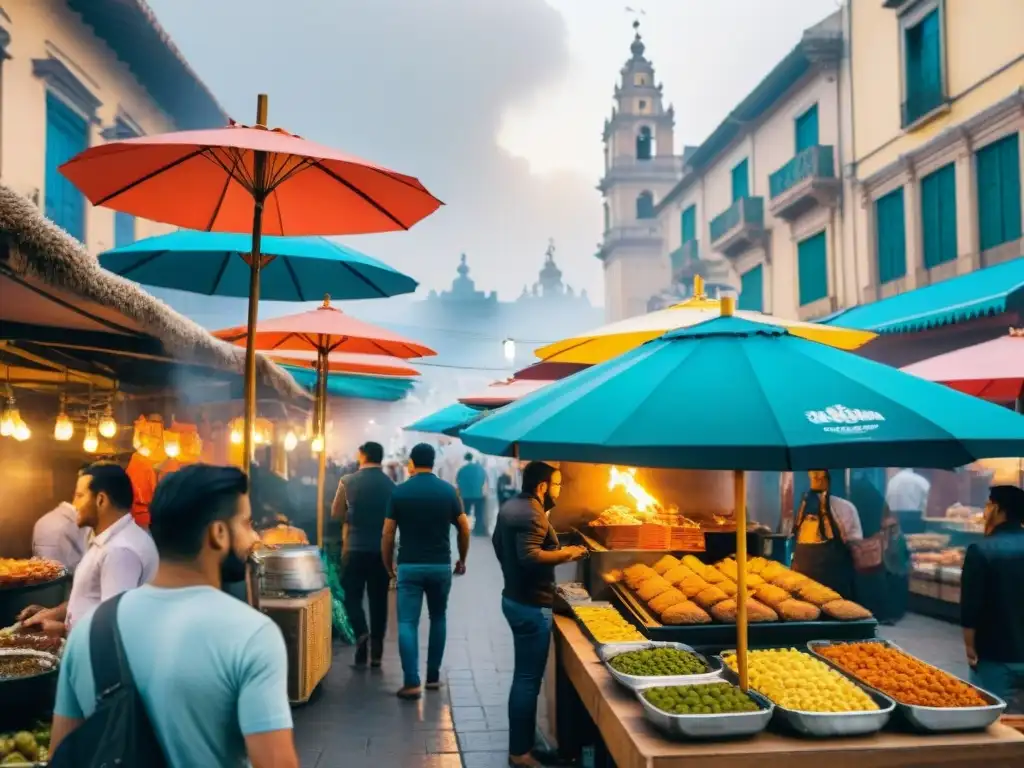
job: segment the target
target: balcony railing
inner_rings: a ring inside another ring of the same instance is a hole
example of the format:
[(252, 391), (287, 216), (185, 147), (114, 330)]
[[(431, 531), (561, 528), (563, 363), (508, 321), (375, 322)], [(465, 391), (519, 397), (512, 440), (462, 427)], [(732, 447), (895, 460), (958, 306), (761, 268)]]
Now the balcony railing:
[(832, 146), (815, 145), (804, 149), (778, 170), (769, 176), (769, 185), (770, 197), (774, 199), (808, 178), (835, 178), (834, 154)]
[(763, 197), (745, 197), (737, 200), (724, 212), (713, 219), (710, 224), (710, 235), (713, 243), (718, 241), (738, 227), (743, 226), (764, 227), (764, 210)]
[(691, 240), (683, 243), (681, 246), (670, 253), (670, 261), (673, 275), (677, 274), (681, 270), (699, 260), (699, 246), (697, 240)]
[(909, 91), (906, 100), (902, 103), (902, 128), (908, 127), (923, 117), (937, 109), (946, 103), (946, 99), (943, 87), (939, 84), (917, 87)]

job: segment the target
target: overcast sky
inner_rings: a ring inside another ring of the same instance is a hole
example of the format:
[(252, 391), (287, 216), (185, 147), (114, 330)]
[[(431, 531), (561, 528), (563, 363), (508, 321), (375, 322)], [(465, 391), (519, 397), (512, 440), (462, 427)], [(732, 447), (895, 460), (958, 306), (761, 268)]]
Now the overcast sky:
[[(409, 232), (351, 238), (346, 242), (415, 276), (425, 289), (446, 287), (453, 277), (459, 254), (465, 250), (478, 288), (496, 289), (508, 299), (536, 280), (548, 239), (554, 236), (565, 280), (601, 301), (603, 294), (601, 265), (593, 256), (602, 226), (600, 198), (594, 186), (602, 171), (601, 131), (619, 70), (629, 55), (632, 17), (620, 0), (148, 0), (180, 49), (233, 117), (245, 123), (254, 120), (256, 93), (268, 92), (271, 124), (420, 178), (447, 206)], [(798, 40), (802, 30), (836, 10), (840, 0), (645, 0), (642, 33), (667, 99), (677, 107), (676, 145), (697, 144)]]

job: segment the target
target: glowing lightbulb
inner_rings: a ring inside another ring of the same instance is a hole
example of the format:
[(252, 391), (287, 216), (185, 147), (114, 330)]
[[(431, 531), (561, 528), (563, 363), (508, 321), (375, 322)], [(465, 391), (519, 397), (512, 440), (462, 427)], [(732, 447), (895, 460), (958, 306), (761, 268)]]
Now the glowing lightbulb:
[(137, 449), (139, 454), (144, 457), (150, 457), (152, 452), (149, 446), (142, 443)]
[(284, 441), (283, 441), (285, 450), (289, 452), (293, 451), (296, 447), (298, 442), (298, 438), (293, 431), (289, 431), (285, 436)]
[(22, 442), (27, 441), (31, 436), (31, 430), (24, 421), (19, 418), (14, 430), (13, 436), (17, 441)]
[(243, 434), (240, 429), (232, 428), (230, 435), (230, 443), (237, 445), (241, 445), (243, 442)]
[(108, 404), (103, 415), (98, 424), (98, 431), (100, 436), (109, 439), (116, 436), (118, 429), (118, 425), (114, 417), (110, 405)]
[(165, 430), (163, 444), (165, 454), (170, 458), (175, 458), (180, 455), (181, 449), (179, 434), (168, 431)]
[(91, 454), (97, 452), (99, 445), (99, 441), (96, 427), (92, 426), (87, 426), (82, 445), (84, 452)]
[(3, 411), (2, 417), (0, 417), (0, 436), (6, 437), (10, 437), (14, 435), (17, 425), (20, 420), (20, 413), (11, 400), (8, 400)]
[(54, 431), (54, 438), (58, 441), (68, 441), (72, 439), (74, 432), (74, 427), (73, 423), (66, 413), (62, 410), (59, 414), (55, 422)]
[(507, 362), (512, 363), (515, 361), (516, 353), (516, 343), (512, 338), (507, 338), (502, 343), (504, 355)]
[(322, 452), (324, 448), (324, 439), (322, 435), (317, 435), (311, 439), (311, 453), (318, 454)]

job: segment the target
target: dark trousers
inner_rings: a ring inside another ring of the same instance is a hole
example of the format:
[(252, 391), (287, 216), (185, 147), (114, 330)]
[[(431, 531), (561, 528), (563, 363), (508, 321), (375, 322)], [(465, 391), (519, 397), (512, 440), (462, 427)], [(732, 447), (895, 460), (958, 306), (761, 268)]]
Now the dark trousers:
[(536, 734), (536, 719), (538, 700), (547, 663), (551, 639), (552, 609), (526, 605), (502, 597), (502, 610), (512, 632), (514, 649), (514, 669), (508, 704), (509, 734), (509, 754), (518, 756), (530, 753), (534, 747)]
[[(376, 661), (382, 656), (388, 616), (388, 601), (390, 578), (384, 566), (380, 552), (349, 552), (345, 561), (342, 579), (342, 586), (345, 593), (345, 606), (358, 641), (369, 636), (371, 656)], [(363, 608), (364, 592), (368, 598), (369, 610), (369, 628)]]
[(474, 527), (473, 534), (477, 536), (488, 536), (488, 529), (486, 511), (486, 499), (483, 497), (463, 498), (465, 514), (474, 518)]

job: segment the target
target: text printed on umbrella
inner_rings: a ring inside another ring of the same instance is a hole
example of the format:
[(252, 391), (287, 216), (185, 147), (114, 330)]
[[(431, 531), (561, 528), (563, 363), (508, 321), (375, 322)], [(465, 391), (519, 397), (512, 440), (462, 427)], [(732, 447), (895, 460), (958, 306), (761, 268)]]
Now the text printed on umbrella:
[(824, 431), (844, 434), (863, 433), (877, 429), (880, 422), (885, 422), (885, 417), (878, 411), (849, 408), (842, 405), (834, 405), (821, 410), (810, 410), (805, 412), (805, 416), (810, 423), (823, 426)]

